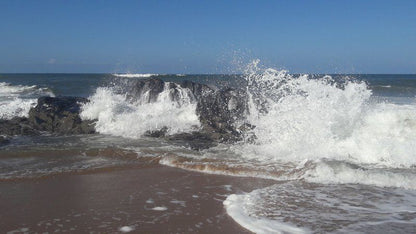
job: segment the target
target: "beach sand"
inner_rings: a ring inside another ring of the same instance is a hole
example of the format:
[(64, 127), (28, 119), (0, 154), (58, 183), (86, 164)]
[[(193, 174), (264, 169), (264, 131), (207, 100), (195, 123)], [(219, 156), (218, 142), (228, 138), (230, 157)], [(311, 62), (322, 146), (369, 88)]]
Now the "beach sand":
[(223, 207), (223, 202), (228, 194), (248, 192), (272, 184), (272, 181), (263, 179), (212, 175), (158, 165), (144, 168), (128, 168), (106, 171), (97, 171), (84, 174), (63, 174), (42, 178), (0, 182), (0, 227), (2, 232), (70, 232), (83, 233), (87, 232), (110, 233), (118, 232), (169, 233), (212, 233), (219, 231), (226, 233), (249, 233), (230, 218)]

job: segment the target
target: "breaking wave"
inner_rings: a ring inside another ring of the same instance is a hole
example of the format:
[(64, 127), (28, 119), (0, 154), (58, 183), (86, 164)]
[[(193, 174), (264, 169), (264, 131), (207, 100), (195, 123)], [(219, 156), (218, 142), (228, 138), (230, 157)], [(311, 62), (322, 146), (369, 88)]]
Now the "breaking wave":
[[(196, 112), (196, 103), (194, 103), (191, 92), (187, 89), (179, 86), (172, 88), (166, 81), (163, 91), (155, 97), (151, 97), (150, 89), (143, 91), (141, 96), (133, 99), (129, 97), (129, 93), (118, 92), (116, 87), (101, 87), (96, 90), (95, 94), (90, 97), (90, 102), (83, 106), (83, 110), (80, 115), (84, 119), (97, 119), (96, 126), (96, 130), (101, 133), (132, 138), (141, 138), (146, 132), (159, 130), (163, 128), (167, 130), (167, 134), (171, 134), (190, 131), (198, 128), (200, 124)], [(179, 95), (178, 100), (172, 100), (172, 93)]]
[[(281, 173), (264, 172), (283, 183), (244, 194), (229, 196), (224, 203), (229, 215), (243, 226), (257, 233), (267, 233), (271, 231), (302, 233), (313, 231), (324, 232), (333, 231), (358, 232), (390, 230), (397, 224), (403, 230), (414, 222), (416, 190), (416, 106), (413, 100), (402, 105), (372, 99), (372, 92), (365, 83), (346, 77), (342, 80), (334, 80), (331, 76), (315, 77), (308, 75), (293, 76), (284, 71), (279, 71), (272, 69), (260, 69), (256, 60), (247, 70), (247, 89), (250, 95), (250, 112), (247, 117), (247, 122), (255, 126), (251, 134), (256, 136), (255, 140), (229, 147), (243, 161), (287, 166)], [(347, 221), (339, 224), (340, 218)], [(369, 199), (363, 203), (362, 197)], [(414, 218), (402, 218), (409, 215)], [(402, 205), (396, 208), (397, 203)]]
[(113, 76), (125, 78), (149, 78), (153, 76), (157, 76), (158, 74), (145, 73), (141, 74), (140, 73), (136, 74), (133, 74), (127, 73), (125, 74), (113, 74)]
[(37, 102), (37, 98), (41, 96), (54, 96), (53, 92), (46, 88), (40, 88), (35, 85), (31, 86), (16, 85), (12, 85), (8, 83), (0, 82), (0, 119), (11, 119), (14, 117), (27, 117), (29, 112), (30, 108), (35, 106)]
[(378, 166), (408, 168), (416, 164), (416, 106), (413, 102), (406, 105), (400, 105), (388, 103), (376, 103), (371, 100), (371, 92), (365, 83), (346, 78), (342, 81), (335, 81), (329, 76), (315, 78), (307, 75), (293, 76), (281, 71), (266, 69), (265, 71), (248, 74), (248, 88), (252, 96), (252, 103), (247, 121), (257, 127), (253, 131), (257, 138), (254, 144), (248, 144), (234, 148), (247, 158), (259, 158), (265, 160), (299, 162), (305, 160), (315, 160), (323, 158), (337, 160), (343, 160), (354, 163), (374, 164)]

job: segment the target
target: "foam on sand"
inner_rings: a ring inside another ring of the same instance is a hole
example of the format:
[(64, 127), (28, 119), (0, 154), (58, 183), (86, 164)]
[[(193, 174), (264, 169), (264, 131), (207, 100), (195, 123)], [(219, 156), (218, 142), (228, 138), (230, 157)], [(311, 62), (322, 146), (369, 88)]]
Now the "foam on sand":
[(243, 206), (248, 202), (250, 202), (250, 197), (243, 195), (239, 195), (233, 194), (229, 196), (223, 203), (226, 209), (228, 215), (229, 215), (238, 223), (245, 228), (253, 232), (258, 233), (307, 233), (307, 231), (292, 225), (286, 224), (287, 223), (273, 221), (263, 218), (254, 217), (247, 214)]
[(134, 227), (128, 226), (124, 226), (119, 229), (119, 230), (124, 233), (125, 233), (129, 232), (134, 231)]
[(158, 211), (166, 211), (167, 209), (167, 207), (163, 206), (156, 206), (158, 207), (151, 208), (151, 210)]

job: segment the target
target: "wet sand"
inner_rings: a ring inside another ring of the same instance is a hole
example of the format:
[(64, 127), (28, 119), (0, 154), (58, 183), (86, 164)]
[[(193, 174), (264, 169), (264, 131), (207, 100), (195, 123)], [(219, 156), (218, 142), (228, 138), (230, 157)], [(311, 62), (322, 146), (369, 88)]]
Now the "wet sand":
[(219, 231), (226, 233), (249, 233), (230, 218), (226, 213), (222, 203), (228, 194), (247, 192), (275, 183), (268, 180), (205, 174), (157, 165), (145, 168), (127, 168), (123, 170), (101, 171), (85, 174), (65, 174), (44, 178), (0, 182), (0, 231), (5, 232), (70, 232), (83, 233), (87, 232), (110, 233), (127, 231), (142, 233), (212, 233)]

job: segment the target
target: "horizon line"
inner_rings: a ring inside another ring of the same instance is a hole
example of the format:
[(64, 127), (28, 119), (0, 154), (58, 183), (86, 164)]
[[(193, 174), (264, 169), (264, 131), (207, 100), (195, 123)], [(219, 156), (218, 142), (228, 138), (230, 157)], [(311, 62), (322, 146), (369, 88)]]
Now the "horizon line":
[[(108, 72), (0, 72), (0, 75), (23, 74), (68, 74), (66, 75), (73, 74), (87, 74), (104, 75), (127, 74), (148, 74), (154, 76), (158, 76), (179, 75), (183, 75), (187, 76), (192, 75), (246, 75), (243, 73), (120, 73), (112, 72), (114, 73)], [(288, 74), (299, 75), (307, 74), (308, 75), (416, 75), (416, 73), (294, 73), (288, 72)]]

